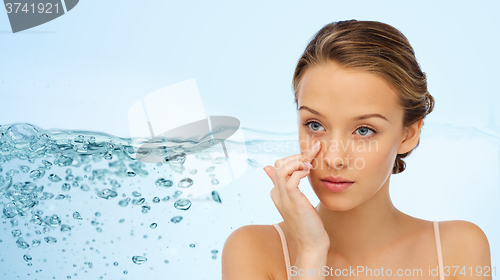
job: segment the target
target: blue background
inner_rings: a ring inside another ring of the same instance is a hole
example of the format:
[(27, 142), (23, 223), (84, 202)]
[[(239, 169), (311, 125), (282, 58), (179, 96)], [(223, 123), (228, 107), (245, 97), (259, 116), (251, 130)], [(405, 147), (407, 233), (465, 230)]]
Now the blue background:
[[(500, 2), (495, 1), (268, 1), (108, 1), (86, 0), (81, 2), (66, 15), (34, 28), (13, 35), (5, 12), (0, 14), (0, 125), (26, 121), (48, 130), (52, 128), (99, 131), (128, 138), (127, 112), (130, 106), (145, 95), (169, 85), (195, 77), (207, 115), (226, 115), (238, 118), (243, 127), (269, 132), (263, 138), (275, 133), (292, 133), (282, 139), (296, 139), (297, 117), (291, 87), (292, 77), (296, 62), (310, 39), (322, 26), (333, 21), (351, 19), (380, 21), (393, 25), (405, 34), (414, 48), (419, 62), (428, 79), (428, 88), (436, 101), (435, 111), (426, 118), (419, 147), (408, 159), (408, 169), (391, 180), (392, 195), (397, 207), (412, 215), (432, 220), (458, 219), (471, 221), (479, 225), (488, 236), (492, 254), (492, 266), (497, 265), (500, 242), (499, 216), (500, 96), (498, 89), (500, 30)], [(225, 208), (227, 227), (220, 231), (221, 243), (235, 227), (251, 223), (268, 224), (282, 220), (269, 197), (270, 183), (261, 170), (256, 168), (252, 177), (241, 177), (243, 185), (248, 180), (260, 180), (262, 187), (237, 189), (232, 195), (241, 194), (239, 208), (252, 207), (255, 211), (236, 217)], [(199, 261), (202, 267), (206, 266), (210, 279), (219, 279), (220, 263)], [(272, 164), (278, 155), (269, 154), (263, 165)], [(305, 192), (313, 203), (319, 201), (306, 186)], [(176, 104), (165, 104), (165, 110)]]

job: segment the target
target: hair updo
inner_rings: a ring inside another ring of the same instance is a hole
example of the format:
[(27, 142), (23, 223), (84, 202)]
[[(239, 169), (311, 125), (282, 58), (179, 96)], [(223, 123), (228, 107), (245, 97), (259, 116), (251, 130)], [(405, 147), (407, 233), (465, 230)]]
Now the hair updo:
[[(344, 67), (368, 71), (377, 74), (389, 83), (397, 93), (399, 104), (404, 108), (403, 126), (407, 127), (416, 122), (425, 118), (434, 109), (434, 99), (427, 90), (426, 74), (422, 72), (416, 59), (414, 51), (406, 37), (397, 29), (387, 24), (375, 21), (369, 21), (347, 20), (330, 23), (321, 28), (314, 36), (307, 46), (296, 66), (292, 84), (295, 97), (295, 102), (298, 108), (298, 93), (301, 79), (308, 68), (315, 65), (325, 64), (329, 61), (333, 61)], [(406, 165), (403, 159), (411, 153), (413, 149), (403, 154), (397, 154), (393, 167), (392, 174), (397, 174), (405, 171)], [(414, 149), (420, 144), (420, 137), (417, 143)]]

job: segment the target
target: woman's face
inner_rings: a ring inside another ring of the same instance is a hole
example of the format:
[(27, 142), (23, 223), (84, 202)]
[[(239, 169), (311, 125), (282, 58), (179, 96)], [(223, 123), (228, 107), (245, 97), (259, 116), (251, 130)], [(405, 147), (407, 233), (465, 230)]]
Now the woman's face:
[[(325, 65), (314, 66), (306, 70), (300, 83), (298, 100), (299, 144), (302, 153), (316, 142), (321, 141), (321, 149), (312, 163), (313, 167), (308, 178), (316, 194), (324, 206), (331, 210), (342, 211), (349, 210), (371, 198), (388, 180), (397, 154), (406, 152), (412, 148), (402, 145), (406, 134), (403, 128), (403, 110), (396, 101), (397, 95), (385, 80), (374, 74), (365, 71), (343, 68), (332, 61)], [(328, 175), (339, 176), (355, 182), (349, 188), (340, 192), (333, 192), (326, 189), (320, 180)]]

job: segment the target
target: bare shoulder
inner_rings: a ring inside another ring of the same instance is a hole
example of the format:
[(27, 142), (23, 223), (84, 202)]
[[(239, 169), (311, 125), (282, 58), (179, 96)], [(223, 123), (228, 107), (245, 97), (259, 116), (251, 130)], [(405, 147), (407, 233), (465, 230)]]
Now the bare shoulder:
[[(487, 237), (481, 228), (472, 222), (461, 220), (451, 220), (449, 221), (443, 221), (439, 222), (439, 229), (442, 248), (444, 265), (450, 267), (450, 279), (460, 280), (465, 279), (477, 279), (476, 271), (482, 271), (482, 275), (481, 279), (491, 279), (491, 270), (490, 247)], [(452, 268), (452, 266), (458, 267), (458, 269)], [(470, 268), (472, 266), (472, 276)]]
[(272, 279), (270, 270), (270, 266), (267, 257), (269, 248), (271, 231), (273, 226), (267, 225), (245, 225), (233, 231), (226, 240), (222, 252), (222, 279), (227, 280), (238, 279), (242, 280), (247, 279), (260, 279), (264, 280)]

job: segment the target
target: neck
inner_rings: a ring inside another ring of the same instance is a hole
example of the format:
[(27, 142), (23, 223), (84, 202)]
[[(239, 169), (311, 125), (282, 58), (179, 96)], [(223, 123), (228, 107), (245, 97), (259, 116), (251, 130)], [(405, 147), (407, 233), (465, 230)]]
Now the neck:
[(392, 203), (389, 193), (389, 178), (382, 187), (378, 190), (376, 194), (362, 204), (346, 211), (333, 211), (327, 208), (320, 202), (316, 208), (324, 224), (325, 228), (330, 238), (330, 248), (329, 253), (350, 263), (360, 263), (374, 256), (381, 252), (382, 248), (386, 248), (394, 242), (401, 233), (403, 219), (405, 214), (396, 209)]

